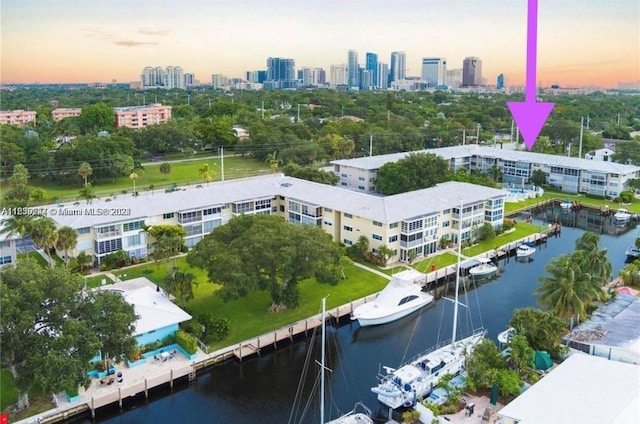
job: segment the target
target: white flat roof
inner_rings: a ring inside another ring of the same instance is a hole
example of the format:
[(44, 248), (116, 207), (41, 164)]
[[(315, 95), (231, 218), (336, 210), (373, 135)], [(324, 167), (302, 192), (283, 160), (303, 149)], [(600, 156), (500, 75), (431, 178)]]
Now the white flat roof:
[(524, 162), (586, 170), (600, 172), (622, 174), (627, 174), (640, 171), (640, 167), (612, 162), (596, 161), (587, 159), (545, 154), (519, 150), (501, 149), (496, 146), (484, 146), (472, 144), (463, 146), (455, 146), (376, 156), (332, 161), (331, 163), (346, 166), (368, 170), (375, 170), (387, 163), (400, 160), (412, 153), (433, 153), (445, 159), (468, 157), (476, 155), (520, 162)]
[[(53, 217), (58, 224), (79, 228), (136, 220), (157, 216), (166, 213), (183, 211), (272, 197), (280, 195), (292, 200), (307, 204), (326, 207), (384, 223), (398, 222), (410, 218), (437, 213), (445, 209), (459, 206), (461, 198), (466, 205), (483, 201), (489, 198), (505, 197), (506, 193), (502, 190), (458, 182), (445, 182), (431, 188), (384, 197), (317, 183), (285, 176), (281, 174), (268, 175), (206, 184), (180, 187), (178, 191), (166, 194), (163, 189), (152, 192), (141, 192), (136, 198), (130, 194), (120, 195), (108, 202), (104, 199), (94, 201), (90, 204), (82, 202), (77, 205), (69, 204), (59, 206), (51, 205), (47, 207), (57, 209), (57, 214)], [(76, 215), (64, 215), (63, 211), (85, 211), (126, 211), (126, 215), (91, 215), (84, 213)]]
[(514, 419), (520, 424), (561, 423), (599, 424), (638, 424), (640, 416), (640, 366), (622, 363), (584, 354), (574, 354), (522, 394), (498, 412), (499, 416)]
[(170, 301), (164, 291), (156, 291), (155, 284), (143, 277), (140, 277), (120, 283), (106, 285), (99, 288), (102, 290), (108, 290), (120, 292), (126, 301), (134, 306), (134, 309), (137, 316), (134, 335), (137, 336), (155, 330), (190, 320), (192, 316)]

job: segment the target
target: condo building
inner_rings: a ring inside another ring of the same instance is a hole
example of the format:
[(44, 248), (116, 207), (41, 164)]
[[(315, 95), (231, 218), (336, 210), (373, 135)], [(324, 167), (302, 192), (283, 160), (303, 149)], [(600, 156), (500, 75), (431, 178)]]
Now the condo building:
[(340, 179), (339, 183), (341, 187), (362, 192), (375, 192), (375, 180), (378, 169), (388, 162), (396, 162), (412, 153), (433, 153), (445, 159), (453, 171), (463, 168), (472, 170), (488, 171), (494, 167), (498, 167), (502, 173), (504, 182), (515, 184), (522, 184), (529, 181), (534, 171), (539, 170), (545, 172), (547, 184), (557, 190), (572, 193), (587, 193), (602, 196), (618, 197), (622, 191), (628, 190), (628, 181), (639, 177), (640, 167), (610, 162), (560, 156), (475, 145), (465, 145), (376, 156), (332, 161), (334, 172)]
[(163, 105), (158, 103), (145, 106), (119, 107), (114, 108), (116, 119), (116, 127), (127, 127), (135, 129), (140, 129), (150, 125), (164, 123), (168, 122), (171, 117), (171, 113), (172, 107)]
[(59, 121), (66, 118), (72, 117), (76, 117), (80, 116), (82, 109), (80, 108), (57, 108), (52, 111), (52, 119), (55, 121)]
[[(53, 217), (58, 225), (72, 227), (78, 232), (78, 242), (72, 255), (84, 252), (93, 256), (97, 266), (107, 254), (123, 249), (130, 257), (145, 258), (149, 253), (152, 243), (144, 230), (145, 226), (164, 224), (179, 225), (186, 230), (185, 243), (190, 249), (215, 228), (242, 214), (272, 214), (280, 216), (293, 224), (318, 226), (332, 236), (333, 240), (349, 246), (357, 242), (359, 236), (366, 236), (370, 241), (371, 251), (376, 252), (383, 244), (395, 251), (390, 260), (404, 260), (434, 253), (441, 237), (456, 241), (460, 233), (463, 240), (468, 239), (477, 228), (487, 222), (496, 227), (502, 225), (505, 193), (501, 190), (464, 183), (449, 182), (427, 189), (385, 197), (357, 192), (289, 177), (279, 174), (275, 174), (186, 187), (171, 193), (141, 193), (137, 197), (123, 196), (95, 201), (90, 205), (56, 205), (57, 213)], [(125, 211), (123, 215), (93, 213), (100, 210)], [(461, 199), (464, 205), (460, 212)]]
[(14, 110), (8, 111), (0, 111), (0, 125), (16, 125), (22, 127), (26, 124), (31, 123), (35, 124), (36, 120), (36, 111)]

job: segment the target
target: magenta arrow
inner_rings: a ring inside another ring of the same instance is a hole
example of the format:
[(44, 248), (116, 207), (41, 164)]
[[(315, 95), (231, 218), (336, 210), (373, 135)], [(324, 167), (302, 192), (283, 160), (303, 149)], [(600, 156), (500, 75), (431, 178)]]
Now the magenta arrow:
[(531, 150), (555, 103), (536, 103), (536, 97), (537, 91), (536, 87), (537, 45), (538, 0), (528, 0), (527, 21), (527, 44), (526, 71), (525, 102), (507, 102), (507, 105), (523, 137), (526, 147)]

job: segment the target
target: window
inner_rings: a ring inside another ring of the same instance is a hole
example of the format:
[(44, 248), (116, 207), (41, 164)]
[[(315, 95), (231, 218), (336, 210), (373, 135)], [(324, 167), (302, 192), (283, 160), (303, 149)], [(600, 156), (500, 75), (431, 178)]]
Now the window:
[(132, 222), (123, 224), (123, 231), (126, 232), (130, 231), (139, 230), (143, 228), (143, 221), (135, 221), (137, 222)]
[(193, 222), (202, 220), (202, 213), (201, 211), (198, 211), (194, 212), (188, 212), (179, 214), (179, 218), (178, 220), (181, 224)]
[(373, 225), (376, 226), (381, 227), (384, 225), (381, 222), (373, 221)]
[(5, 257), (0, 257), (0, 265), (7, 264), (8, 264), (12, 263), (12, 260), (11, 256), (3, 256)]
[(375, 240), (382, 241), (382, 236), (374, 233), (373, 232), (372, 237)]
[(396, 223), (391, 223), (389, 226), (390, 229), (394, 229), (398, 227), (398, 222), (394, 222)]
[(203, 215), (205, 216), (209, 215), (220, 214), (221, 212), (221, 208), (219, 207), (215, 207), (217, 208), (210, 208), (203, 210)]
[(347, 183), (345, 182), (341, 182), (342, 187), (343, 186), (347, 186)]
[(329, 208), (326, 208), (325, 206), (324, 211), (329, 213), (333, 212), (333, 210)]
[(365, 181), (365, 177), (360, 176), (359, 179), (361, 181)]
[(95, 242), (95, 251), (99, 254), (104, 254), (114, 252), (122, 249), (122, 241), (121, 237), (116, 239), (109, 240), (97, 242)]
[(172, 211), (171, 213), (167, 213), (163, 214), (163, 219), (165, 220), (174, 218), (174, 214), (175, 215)]
[(344, 217), (347, 218), (353, 218), (353, 217), (352, 215), (348, 213), (344, 213)]
[(343, 243), (348, 246), (351, 246), (352, 245), (352, 241), (347, 239), (343, 239)]
[(398, 306), (402, 305), (415, 299), (419, 297), (416, 295), (409, 295), (411, 296), (407, 296), (403, 298), (402, 298), (398, 304)]
[(332, 222), (327, 220), (325, 220), (324, 223), (324, 225), (328, 226), (332, 226)]
[(90, 227), (82, 227), (77, 229), (76, 232), (79, 235), (88, 234), (90, 231)]
[(204, 233), (208, 234), (209, 233), (215, 228), (221, 225), (221, 221), (222, 220), (218, 219), (216, 220), (206, 221), (203, 223), (203, 227)]
[(397, 242), (398, 238), (398, 235), (394, 235), (389, 237), (389, 243)]
[(363, 186), (358, 186), (358, 189), (361, 190), (365, 190), (367, 189)]
[(264, 200), (259, 200), (255, 202), (255, 209), (258, 210), (270, 209), (271, 207), (271, 199), (262, 199)]
[(345, 231), (349, 231), (349, 232), (353, 231), (353, 228), (349, 226), (345, 225), (344, 224), (343, 228)]
[(126, 237), (127, 245), (128, 246), (140, 245), (142, 242), (141, 235), (139, 234), (130, 236)]

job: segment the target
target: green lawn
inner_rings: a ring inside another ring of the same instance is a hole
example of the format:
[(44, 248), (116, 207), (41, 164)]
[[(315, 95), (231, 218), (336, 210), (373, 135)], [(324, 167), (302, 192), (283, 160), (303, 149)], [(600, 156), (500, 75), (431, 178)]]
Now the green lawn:
[(14, 380), (13, 376), (9, 370), (4, 369), (0, 371), (0, 411), (4, 411), (7, 407), (15, 403), (18, 399), (18, 391), (14, 384)]
[(112, 284), (113, 280), (107, 276), (105, 274), (89, 277), (85, 277), (84, 279), (87, 283), (87, 287), (90, 289), (94, 288), (99, 287), (102, 285), (102, 279), (106, 280), (106, 284)]
[(28, 258), (34, 260), (41, 266), (44, 268), (49, 268), (49, 264), (47, 263), (46, 259), (36, 252), (31, 252), (27, 254), (19, 254), (17, 255), (17, 259), (18, 261), (25, 260)]
[[(174, 184), (181, 185), (204, 183), (202, 177), (198, 171), (203, 164), (208, 163), (213, 182), (221, 179), (220, 158), (206, 158), (185, 162), (171, 163), (171, 172), (167, 175), (161, 174), (159, 170), (161, 161), (143, 165), (144, 170), (136, 171), (139, 177), (136, 181), (136, 191), (145, 191), (149, 189), (150, 185), (154, 185), (154, 190), (166, 188)], [(79, 191), (82, 187), (82, 178), (78, 177), (76, 182), (72, 184), (64, 184), (46, 179), (35, 178), (30, 181), (30, 185), (43, 188), (46, 192), (43, 204), (53, 203), (57, 199), (61, 201), (77, 200)], [(225, 157), (225, 179), (232, 179), (265, 173), (272, 172), (267, 164), (249, 158), (248, 157)], [(115, 182), (103, 181), (93, 184), (98, 196), (108, 196), (121, 194), (125, 191), (131, 193), (133, 189), (133, 182), (126, 176), (116, 178)], [(0, 187), (1, 192), (8, 190), (8, 183), (2, 183)]]
[(509, 233), (501, 234), (492, 240), (479, 243), (462, 250), (463, 255), (471, 257), (476, 256), (519, 239), (526, 237), (535, 233), (540, 232), (546, 228), (541, 226), (518, 221), (514, 231)]
[[(345, 271), (347, 278), (335, 286), (320, 284), (312, 280), (306, 280), (300, 283), (300, 306), (294, 310), (272, 313), (268, 311), (272, 301), (267, 291), (257, 291), (244, 298), (225, 303), (215, 292), (221, 286), (209, 282), (205, 271), (187, 266), (185, 256), (174, 260), (174, 265), (194, 274), (198, 285), (194, 287), (194, 299), (188, 303), (186, 310), (194, 317), (201, 313), (211, 313), (215, 316), (228, 318), (231, 326), (231, 332), (228, 338), (211, 346), (216, 349), (231, 345), (279, 328), (319, 313), (321, 298), (328, 295), (327, 309), (333, 308), (381, 290), (386, 284), (388, 280), (354, 266), (349, 266)], [(167, 273), (167, 268), (165, 264), (149, 263), (124, 270), (110, 271), (124, 280), (143, 276), (162, 286)]]
[(457, 255), (447, 252), (444, 253), (432, 256), (424, 259), (418, 262), (415, 262), (412, 266), (417, 270), (424, 273), (428, 273), (431, 272), (432, 266), (435, 265), (435, 268), (438, 270), (450, 265), (457, 263)]

